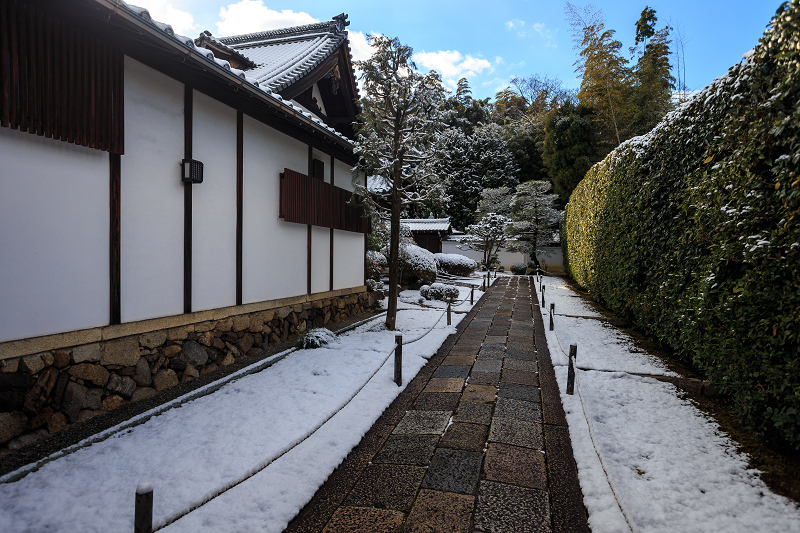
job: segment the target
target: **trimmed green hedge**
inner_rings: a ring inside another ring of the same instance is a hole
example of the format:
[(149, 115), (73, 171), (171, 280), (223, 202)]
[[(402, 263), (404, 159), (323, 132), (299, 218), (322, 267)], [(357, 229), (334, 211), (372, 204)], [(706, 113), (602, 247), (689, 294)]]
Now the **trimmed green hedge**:
[(733, 402), (737, 414), (755, 431), (800, 446), (800, 169), (800, 0), (783, 3), (758, 46), (741, 61), (646, 135), (626, 142), (590, 170), (569, 199), (562, 235), (566, 266), (571, 276), (601, 301), (695, 363)]

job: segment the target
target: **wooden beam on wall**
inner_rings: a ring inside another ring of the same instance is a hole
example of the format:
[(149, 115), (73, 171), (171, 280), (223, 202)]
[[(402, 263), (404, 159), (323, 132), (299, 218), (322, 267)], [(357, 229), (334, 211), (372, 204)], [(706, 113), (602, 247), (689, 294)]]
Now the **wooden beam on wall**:
[(110, 177), (109, 190), (110, 202), (110, 262), (109, 266), (110, 292), (110, 313), (109, 324), (114, 325), (121, 323), (121, 158), (119, 154), (109, 153)]
[(237, 214), (236, 237), (236, 305), (242, 305), (243, 271), (243, 112), (237, 111), (237, 142), (236, 140), (237, 163), (236, 178), (237, 182)]
[[(308, 224), (307, 227), (307, 294), (311, 294), (312, 282), (312, 225)], [(314, 168), (313, 167), (313, 148), (310, 144), (308, 147), (308, 176), (313, 177)], [(309, 197), (308, 201), (311, 201)]]
[[(184, 183), (184, 298), (184, 313), (192, 313), (192, 187), (191, 183)], [(189, 85), (184, 85), (184, 159), (192, 159), (192, 150), (193, 108), (193, 88)]]

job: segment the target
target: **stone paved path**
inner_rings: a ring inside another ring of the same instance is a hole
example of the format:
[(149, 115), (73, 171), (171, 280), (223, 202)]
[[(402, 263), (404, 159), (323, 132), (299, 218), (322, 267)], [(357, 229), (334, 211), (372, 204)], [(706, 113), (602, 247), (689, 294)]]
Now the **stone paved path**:
[(285, 531), (339, 533), (348, 532), (589, 532), (567, 427), (546, 342), (535, 286), (532, 277), (499, 278), (439, 351), (393, 403)]

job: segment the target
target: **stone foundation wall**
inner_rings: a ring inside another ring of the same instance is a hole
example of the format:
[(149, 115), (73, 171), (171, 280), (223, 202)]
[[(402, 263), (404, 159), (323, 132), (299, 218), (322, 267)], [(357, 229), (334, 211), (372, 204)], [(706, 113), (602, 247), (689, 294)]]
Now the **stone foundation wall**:
[(128, 402), (150, 397), (165, 389), (215, 371), (244, 357), (258, 354), (268, 346), (284, 342), (290, 337), (364, 311), (372, 302), (367, 292), (333, 297), (165, 329), (161, 329), (107, 341), (61, 348), (0, 361), (0, 449), (16, 449), (57, 431), (69, 424), (79, 422)]

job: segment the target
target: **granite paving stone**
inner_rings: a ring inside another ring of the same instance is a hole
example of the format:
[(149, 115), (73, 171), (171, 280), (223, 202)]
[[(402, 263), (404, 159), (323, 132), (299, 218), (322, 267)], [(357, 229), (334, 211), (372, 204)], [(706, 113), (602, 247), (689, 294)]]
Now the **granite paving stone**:
[(545, 455), (540, 451), (497, 443), (489, 443), (484, 462), (484, 473), (487, 480), (540, 489), (547, 490), (547, 473), (545, 463)]
[(504, 360), (503, 367), (512, 370), (520, 370), (532, 372), (538, 372), (538, 366), (536, 361), (531, 361), (519, 359), (509, 358)]
[(449, 365), (445, 366), (439, 366), (433, 374), (433, 378), (466, 378), (469, 374), (471, 366), (467, 365)]
[(407, 519), (404, 530), (407, 533), (432, 533), (436, 532), (465, 533), (469, 531), (475, 500), (475, 496), (422, 489)]
[(501, 377), (501, 383), (513, 383), (522, 385), (537, 386), (539, 385), (538, 374), (534, 372), (528, 372), (519, 370), (503, 369)]
[(451, 365), (456, 366), (467, 365), (471, 365), (475, 360), (475, 355), (467, 356), (462, 356), (448, 355), (443, 361), (441, 365), (444, 366)]
[(506, 358), (523, 360), (530, 361), (537, 361), (536, 351), (532, 349), (522, 349), (509, 346), (504, 354)]
[(407, 465), (428, 466), (432, 457), (440, 437), (428, 435), (389, 435), (380, 451), (371, 461), (376, 464), (402, 464)]
[(477, 359), (472, 368), (474, 371), (481, 372), (501, 372), (503, 364), (501, 360), (495, 359)]
[(487, 335), (484, 340), (484, 345), (489, 344), (499, 344), (503, 345), (506, 343), (507, 337), (503, 335)]
[(384, 509), (406, 510), (410, 509), (421, 483), (426, 473), (426, 468), (416, 466), (379, 464), (380, 465), (369, 465), (364, 471), (346, 500), (345, 505), (361, 507), (372, 507)]
[(451, 411), (455, 410), (460, 398), (460, 393), (423, 393), (419, 394), (413, 404), (412, 409), (416, 410), (439, 411)]
[(441, 435), (444, 431), (452, 414), (452, 411), (432, 411), (412, 410), (407, 411), (392, 433), (395, 434), (418, 434)]
[(476, 385), (484, 385), (497, 386), (499, 382), (500, 378), (500, 372), (483, 372), (473, 371), (469, 379), (469, 383)]
[(474, 519), (475, 528), (487, 533), (551, 533), (548, 495), (546, 491), (536, 489), (521, 487), (489, 481), (481, 481)]
[(542, 450), (544, 444), (542, 434), (542, 428), (541, 423), (516, 420), (512, 418), (501, 418), (494, 416), (490, 428), (489, 441)]
[(539, 389), (537, 387), (508, 383), (501, 383), (498, 390), (498, 398), (511, 398), (524, 401), (541, 403), (541, 398)]
[(482, 452), (473, 452), (469, 451), (438, 448), (436, 451), (422, 483), (422, 488), (467, 494), (473, 494), (478, 483), (483, 456)]
[(468, 383), (464, 389), (461, 399), (465, 401), (492, 402), (495, 401), (497, 390), (495, 386), (477, 385)]
[(449, 426), (440, 442), (440, 447), (455, 449), (482, 452), (488, 436), (488, 425), (483, 425), (459, 422), (454, 422)]
[(375, 509), (352, 507), (340, 507), (333, 515), (322, 533), (399, 533), (405, 515), (401, 512)]
[(519, 420), (534, 422), (542, 422), (541, 407), (539, 403), (524, 401), (516, 399), (499, 397), (496, 402), (494, 416), (501, 418), (513, 418)]
[(430, 393), (441, 392), (439, 393), (456, 392), (461, 392), (465, 382), (465, 378), (431, 378), (428, 383), (423, 392)]
[(486, 338), (493, 337), (503, 337), (504, 341), (508, 332), (508, 327), (495, 328), (497, 327), (493, 327), (488, 330)]
[(467, 401), (461, 401), (453, 417), (453, 421), (487, 425), (491, 424), (491, 417), (493, 408), (491, 404)]

